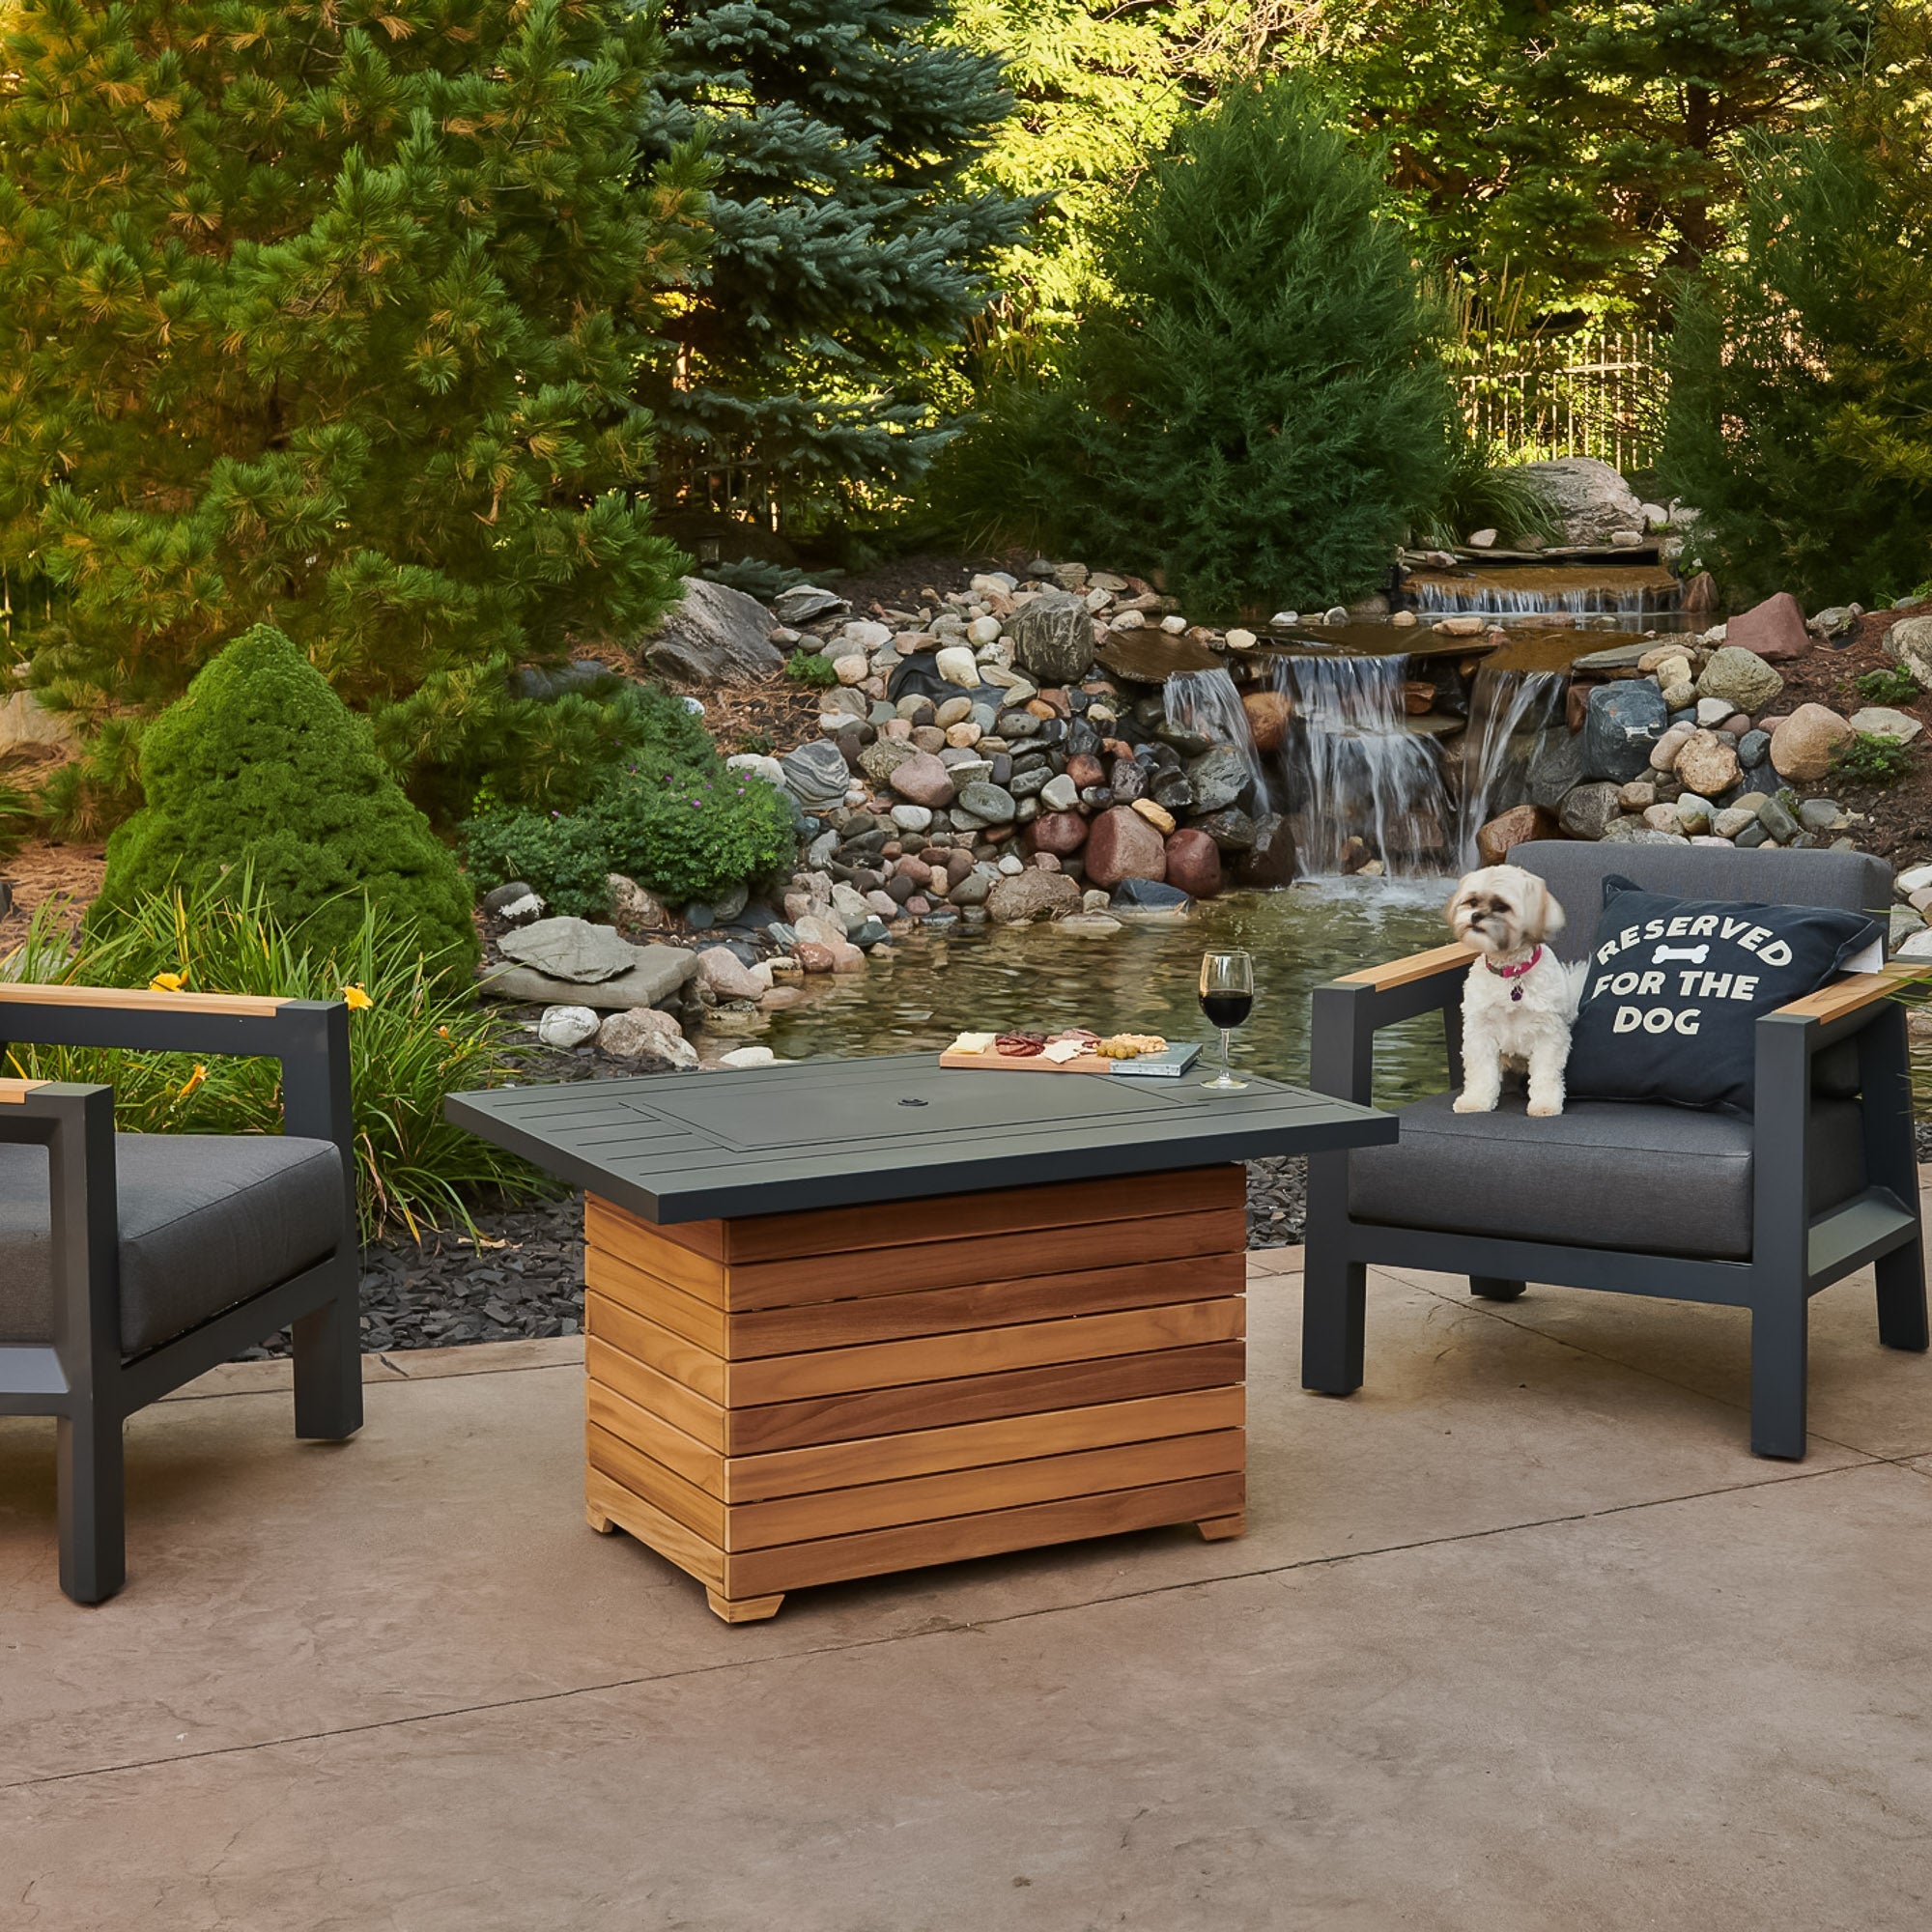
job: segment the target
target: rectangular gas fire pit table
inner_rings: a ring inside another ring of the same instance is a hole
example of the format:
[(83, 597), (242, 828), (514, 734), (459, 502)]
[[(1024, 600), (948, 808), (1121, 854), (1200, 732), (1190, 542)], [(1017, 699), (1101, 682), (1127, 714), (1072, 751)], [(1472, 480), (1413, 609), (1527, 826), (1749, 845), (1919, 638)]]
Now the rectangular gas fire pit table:
[(1240, 1534), (1244, 1509), (1244, 1159), (1391, 1142), (1394, 1118), (1251, 1075), (1245, 1093), (1209, 1093), (1194, 1077), (1167, 1081), (942, 1070), (931, 1054), (497, 1090), (452, 1097), (448, 1118), (586, 1190), (587, 1517), (595, 1529), (623, 1529), (703, 1582), (712, 1609), (730, 1622), (771, 1616), (791, 1589), (1024, 1548), (1188, 1521), (1211, 1539)]

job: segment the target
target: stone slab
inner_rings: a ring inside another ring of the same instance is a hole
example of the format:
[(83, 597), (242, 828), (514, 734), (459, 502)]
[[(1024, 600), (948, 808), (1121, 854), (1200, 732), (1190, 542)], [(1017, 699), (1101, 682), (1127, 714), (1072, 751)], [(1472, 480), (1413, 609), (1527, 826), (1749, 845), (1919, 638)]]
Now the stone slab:
[(696, 971), (696, 953), (687, 949), (655, 945), (639, 948), (638, 964), (626, 972), (590, 985), (558, 980), (529, 968), (513, 966), (482, 976), (479, 987), (489, 997), (532, 1004), (577, 1004), (610, 1011), (655, 1006), (679, 991)]

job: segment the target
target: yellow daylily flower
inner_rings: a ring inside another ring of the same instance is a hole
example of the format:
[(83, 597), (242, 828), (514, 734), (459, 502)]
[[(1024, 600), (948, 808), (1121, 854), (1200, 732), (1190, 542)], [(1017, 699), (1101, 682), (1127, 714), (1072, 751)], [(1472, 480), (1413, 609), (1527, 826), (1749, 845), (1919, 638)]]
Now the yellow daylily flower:
[(187, 977), (186, 973), (161, 973), (154, 977), (150, 981), (149, 990), (167, 992), (179, 992), (185, 986)]
[(342, 995), (346, 1004), (352, 1011), (367, 1010), (375, 1004), (360, 983), (342, 986)]
[(177, 1093), (176, 1099), (177, 1104), (188, 1098), (207, 1078), (207, 1070), (205, 1065), (197, 1063), (188, 1078)]

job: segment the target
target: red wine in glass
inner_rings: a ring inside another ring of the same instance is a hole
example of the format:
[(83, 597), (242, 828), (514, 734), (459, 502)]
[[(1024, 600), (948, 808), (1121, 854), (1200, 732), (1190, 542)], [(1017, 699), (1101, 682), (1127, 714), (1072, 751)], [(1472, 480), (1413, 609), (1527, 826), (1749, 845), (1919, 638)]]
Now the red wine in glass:
[(1209, 952), (1204, 956), (1200, 981), (1200, 1001), (1207, 1019), (1222, 1033), (1222, 1070), (1216, 1078), (1203, 1084), (1209, 1089), (1223, 1092), (1243, 1090), (1246, 1083), (1233, 1077), (1230, 1065), (1232, 1031), (1245, 1023), (1252, 1012), (1254, 994), (1252, 960), (1245, 952)]

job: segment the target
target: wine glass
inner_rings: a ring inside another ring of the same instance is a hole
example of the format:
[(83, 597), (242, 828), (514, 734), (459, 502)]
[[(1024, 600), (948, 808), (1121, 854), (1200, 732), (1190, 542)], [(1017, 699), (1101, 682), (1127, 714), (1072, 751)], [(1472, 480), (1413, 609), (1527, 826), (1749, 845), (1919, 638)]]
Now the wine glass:
[(1200, 1003), (1208, 1020), (1221, 1032), (1223, 1065), (1219, 1076), (1203, 1084), (1209, 1089), (1219, 1091), (1243, 1091), (1248, 1083), (1233, 1077), (1230, 1067), (1232, 1031), (1247, 1021), (1253, 1008), (1254, 991), (1252, 960), (1244, 951), (1209, 952), (1204, 955), (1200, 980)]

